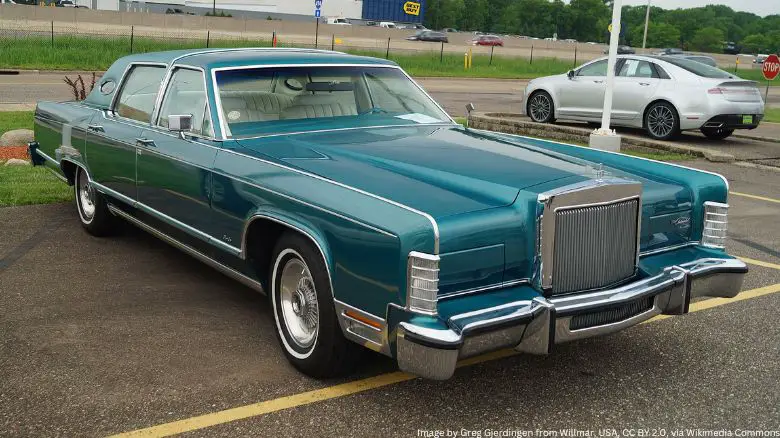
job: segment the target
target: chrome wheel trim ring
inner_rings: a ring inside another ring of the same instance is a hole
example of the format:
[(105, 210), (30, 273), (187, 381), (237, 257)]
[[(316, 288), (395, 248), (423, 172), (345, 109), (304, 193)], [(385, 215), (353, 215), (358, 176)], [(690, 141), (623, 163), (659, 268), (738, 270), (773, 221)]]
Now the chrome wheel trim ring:
[(670, 108), (664, 105), (658, 105), (653, 107), (648, 114), (647, 125), (649, 131), (656, 137), (665, 137), (671, 134), (674, 128), (675, 120), (675, 116)]
[(532, 119), (536, 122), (541, 122), (547, 120), (551, 113), (552, 104), (549, 97), (543, 93), (536, 93), (531, 99), (529, 106), (529, 112)]
[[(312, 354), (318, 338), (319, 326), (319, 307), (314, 280), (308, 267), (299, 253), (289, 248), (282, 251), (276, 259), (272, 275), (272, 300), (275, 321), (283, 344), (288, 353), (299, 359), (306, 359)], [(303, 354), (287, 342), (289, 338), (297, 349), (306, 349)], [(287, 336), (282, 326), (282, 322), (286, 328)], [(280, 267), (285, 258), (289, 259)], [(294, 257), (288, 258), (289, 254)]]
[(96, 209), (95, 202), (95, 192), (86, 174), (83, 170), (79, 170), (76, 185), (76, 192), (77, 204), (80, 216), (85, 225), (91, 223), (94, 218)]

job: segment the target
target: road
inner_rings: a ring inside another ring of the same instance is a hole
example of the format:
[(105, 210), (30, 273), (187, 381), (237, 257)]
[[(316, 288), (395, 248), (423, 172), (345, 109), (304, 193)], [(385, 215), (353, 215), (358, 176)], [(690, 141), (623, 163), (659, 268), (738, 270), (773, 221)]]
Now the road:
[(365, 436), (418, 437), (433, 429), (484, 430), (576, 428), (594, 430), (625, 427), (777, 430), (780, 413), (780, 327), (776, 314), (780, 301), (780, 264), (780, 202), (777, 198), (780, 173), (696, 160), (685, 164), (724, 173), (732, 184), (729, 250), (751, 260), (742, 300), (698, 302), (690, 315), (653, 321), (611, 336), (559, 346), (547, 357), (492, 355), (465, 363), (448, 382), (412, 379), (396, 372), (391, 360), (367, 353), (355, 376), (345, 379), (318, 381), (302, 376), (287, 363), (275, 339), (272, 316), (263, 297), (128, 225), (116, 238), (96, 239), (81, 231), (73, 205), (63, 204), (0, 209), (0, 223), (14, 225), (3, 228), (0, 249), (0, 436), (102, 436), (158, 425), (157, 434), (191, 431), (184, 436), (262, 437)]

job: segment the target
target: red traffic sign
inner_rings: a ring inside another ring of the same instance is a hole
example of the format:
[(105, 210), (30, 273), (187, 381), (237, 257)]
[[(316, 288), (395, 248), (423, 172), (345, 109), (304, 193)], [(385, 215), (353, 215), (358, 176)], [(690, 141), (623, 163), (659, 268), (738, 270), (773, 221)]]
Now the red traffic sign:
[(776, 54), (772, 54), (767, 57), (763, 64), (762, 70), (764, 78), (768, 80), (773, 80), (777, 77), (780, 72), (780, 59)]

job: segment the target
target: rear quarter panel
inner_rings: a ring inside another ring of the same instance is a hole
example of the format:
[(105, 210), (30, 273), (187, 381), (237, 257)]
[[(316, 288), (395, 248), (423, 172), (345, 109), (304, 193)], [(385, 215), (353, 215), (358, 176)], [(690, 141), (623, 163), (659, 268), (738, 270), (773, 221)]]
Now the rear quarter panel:
[(67, 177), (58, 164), (64, 159), (86, 167), (86, 152), (85, 147), (87, 126), (97, 110), (76, 102), (39, 102), (36, 108), (34, 119), (34, 129), (35, 139), (38, 143), (39, 150), (58, 163), (57, 164), (47, 160), (46, 165)]

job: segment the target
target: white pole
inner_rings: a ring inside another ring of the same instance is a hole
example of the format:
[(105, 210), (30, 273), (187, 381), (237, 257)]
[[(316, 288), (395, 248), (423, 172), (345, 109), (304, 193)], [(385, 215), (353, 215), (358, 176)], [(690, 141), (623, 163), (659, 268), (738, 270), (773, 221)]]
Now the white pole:
[(601, 131), (602, 135), (609, 135), (609, 129), (612, 106), (616, 58), (619, 41), (622, 6), (622, 0), (614, 0), (613, 6), (612, 25), (609, 50), (605, 93), (602, 120)]
[(648, 32), (648, 28), (650, 12), (650, 8), (651, 0), (648, 0), (648, 2), (646, 12), (646, 17), (644, 31), (644, 35), (642, 48), (645, 49), (646, 47), (647, 36)]

